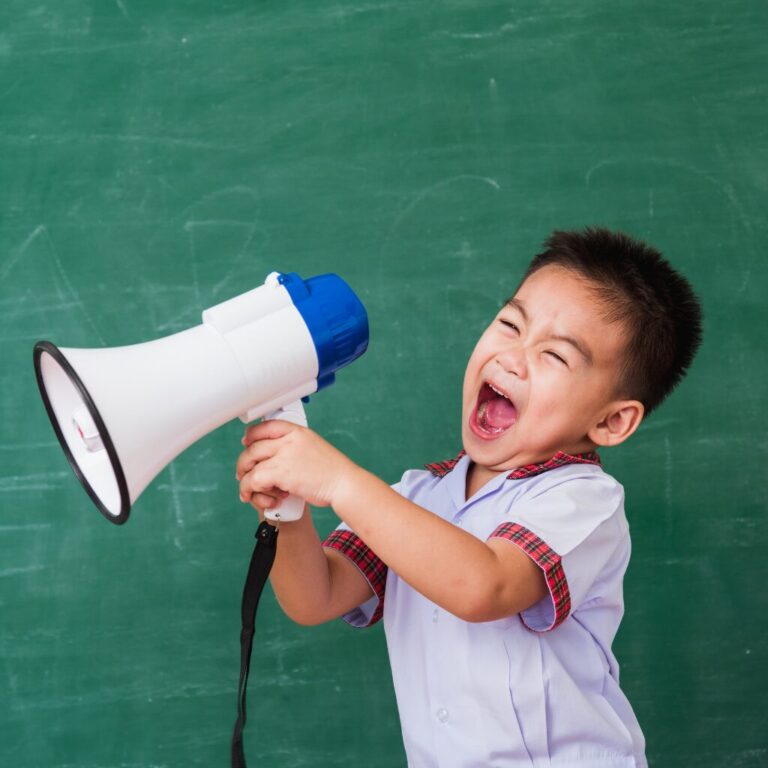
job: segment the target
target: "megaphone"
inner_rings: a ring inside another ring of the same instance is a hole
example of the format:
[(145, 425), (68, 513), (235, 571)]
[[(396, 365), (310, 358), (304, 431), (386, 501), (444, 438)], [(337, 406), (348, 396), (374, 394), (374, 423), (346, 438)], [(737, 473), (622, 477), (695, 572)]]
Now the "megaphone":
[[(96, 349), (59, 348), (44, 340), (34, 346), (34, 364), (38, 385), (54, 430), (74, 472), (101, 513), (114, 524), (125, 524), (133, 504), (155, 476), (194, 441), (238, 416), (245, 424), (258, 418), (284, 418), (307, 425), (301, 400), (334, 382), (336, 371), (361, 356), (368, 345), (368, 323), (365, 308), (351, 288), (335, 273), (302, 280), (297, 274), (272, 272), (263, 285), (203, 311), (201, 325), (157, 340), (123, 347)], [(302, 515), (304, 500), (289, 498), (269, 514), (274, 519), (296, 519)]]

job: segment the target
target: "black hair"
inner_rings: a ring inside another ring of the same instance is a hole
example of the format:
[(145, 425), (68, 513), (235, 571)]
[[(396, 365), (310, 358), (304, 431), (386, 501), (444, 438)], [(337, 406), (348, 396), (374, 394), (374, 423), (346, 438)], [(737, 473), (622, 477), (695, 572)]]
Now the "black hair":
[(616, 395), (638, 400), (643, 403), (646, 417), (665, 399), (683, 378), (694, 357), (702, 339), (702, 312), (700, 303), (689, 282), (668, 263), (656, 249), (626, 234), (597, 227), (589, 227), (579, 231), (554, 231), (544, 243), (545, 250), (533, 258), (521, 282), (543, 267), (553, 265), (568, 269), (590, 282), (604, 311), (603, 316), (609, 322), (621, 322), (628, 335), (626, 351), (617, 382)]

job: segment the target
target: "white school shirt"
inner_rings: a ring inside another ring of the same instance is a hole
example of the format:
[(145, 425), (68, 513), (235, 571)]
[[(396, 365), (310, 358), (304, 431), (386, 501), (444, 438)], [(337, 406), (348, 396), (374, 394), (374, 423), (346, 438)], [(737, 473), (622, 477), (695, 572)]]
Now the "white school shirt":
[(544, 571), (550, 595), (521, 614), (495, 621), (476, 623), (465, 622), (423, 597), (388, 567), (343, 523), (324, 543), (350, 557), (370, 583), (375, 595), (343, 618), (355, 627), (371, 626), (382, 615), (409, 768), (518, 768), (646, 768), (644, 737), (630, 705), (619, 686), (619, 668), (610, 648), (623, 614), (622, 580), (630, 555), (629, 528), (624, 514), (622, 485), (602, 470), (596, 453), (573, 456), (559, 451), (550, 461), (496, 476), (467, 501), (465, 492), (468, 457), (429, 466), (429, 471), (409, 470), (393, 488), (408, 499), (479, 538), (501, 537), (522, 548)]

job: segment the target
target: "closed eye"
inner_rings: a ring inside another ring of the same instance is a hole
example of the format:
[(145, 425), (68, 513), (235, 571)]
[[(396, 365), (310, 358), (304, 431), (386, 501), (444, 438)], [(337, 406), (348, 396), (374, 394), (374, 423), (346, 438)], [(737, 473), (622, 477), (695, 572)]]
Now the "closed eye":
[(550, 355), (560, 362), (561, 363), (567, 366), (567, 362), (561, 357), (555, 353), (551, 351), (546, 351), (545, 353)]
[(519, 328), (513, 323), (507, 320), (501, 319), (500, 318), (500, 322), (504, 325), (518, 332), (519, 332)]

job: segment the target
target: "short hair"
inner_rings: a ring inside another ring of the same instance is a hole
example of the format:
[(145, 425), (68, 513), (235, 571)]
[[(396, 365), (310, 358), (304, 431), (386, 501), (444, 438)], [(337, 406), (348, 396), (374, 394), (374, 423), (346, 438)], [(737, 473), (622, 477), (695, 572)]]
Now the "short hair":
[(609, 322), (621, 322), (628, 335), (626, 350), (617, 381), (616, 395), (638, 400), (643, 403), (646, 415), (650, 414), (672, 391), (683, 378), (694, 357), (702, 339), (702, 312), (700, 303), (689, 282), (668, 263), (656, 249), (622, 232), (612, 232), (602, 227), (589, 227), (579, 231), (554, 231), (544, 243), (545, 250), (533, 258), (521, 282), (545, 266), (555, 265), (572, 271), (593, 284), (596, 296), (604, 308), (603, 317)]

